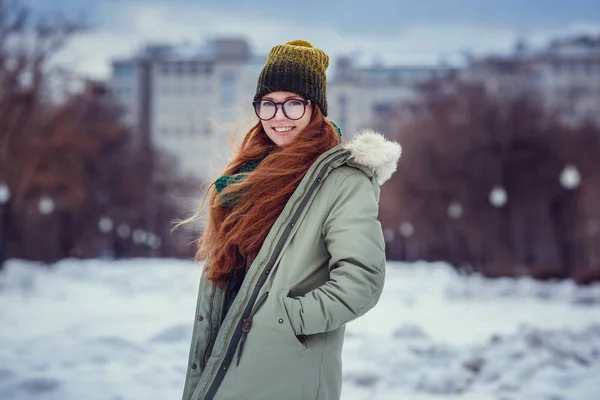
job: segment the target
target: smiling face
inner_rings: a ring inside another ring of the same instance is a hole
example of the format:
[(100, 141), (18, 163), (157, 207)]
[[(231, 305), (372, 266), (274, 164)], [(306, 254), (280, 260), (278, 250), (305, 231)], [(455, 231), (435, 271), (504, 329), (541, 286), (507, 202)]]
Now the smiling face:
[[(311, 119), (313, 110), (313, 105), (306, 105), (306, 109), (304, 115), (299, 120), (294, 120), (287, 118), (283, 112), (281, 105), (278, 105), (276, 114), (271, 120), (261, 120), (263, 128), (267, 135), (274, 143), (280, 147), (284, 147), (292, 143), (298, 137), (300, 133), (309, 123)], [(278, 103), (291, 99), (306, 100), (301, 96), (291, 92), (284, 92), (280, 91), (267, 94), (261, 99)]]

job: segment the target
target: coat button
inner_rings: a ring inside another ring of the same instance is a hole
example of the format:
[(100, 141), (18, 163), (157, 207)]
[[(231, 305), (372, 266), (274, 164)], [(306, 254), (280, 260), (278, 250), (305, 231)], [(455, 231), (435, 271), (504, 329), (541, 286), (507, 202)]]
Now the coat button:
[(202, 315), (198, 315), (197, 317), (198, 321), (202, 321), (204, 320), (204, 316)]
[(284, 321), (281, 317), (278, 321), (281, 325)]
[(197, 365), (196, 364), (192, 364), (191, 367), (192, 369), (196, 369), (197, 367)]
[(227, 370), (227, 366), (224, 366), (223, 365), (222, 370), (226, 371), (224, 370)]
[(268, 275), (270, 272), (270, 270), (266, 270), (265, 273), (266, 274)]

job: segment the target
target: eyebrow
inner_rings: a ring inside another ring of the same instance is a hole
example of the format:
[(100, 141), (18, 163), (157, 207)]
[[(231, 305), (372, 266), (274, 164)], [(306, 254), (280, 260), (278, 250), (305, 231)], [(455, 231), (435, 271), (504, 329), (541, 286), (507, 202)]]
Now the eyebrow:
[[(294, 99), (302, 99), (302, 97), (298, 95), (292, 95), (284, 98), (284, 102), (285, 100)], [(272, 98), (267, 95), (268, 96), (264, 96), (263, 99), (272, 100), (270, 101), (274, 101), (276, 100)]]

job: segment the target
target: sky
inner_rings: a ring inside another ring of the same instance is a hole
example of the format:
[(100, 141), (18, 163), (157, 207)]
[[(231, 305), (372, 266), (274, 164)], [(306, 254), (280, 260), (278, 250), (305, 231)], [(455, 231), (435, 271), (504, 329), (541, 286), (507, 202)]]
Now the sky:
[(111, 0), (22, 0), (38, 12), (59, 11), (69, 14), (81, 14), (89, 20), (92, 30), (72, 41), (58, 59), (82, 74), (96, 78), (108, 78), (111, 59), (129, 56), (147, 42), (198, 43), (217, 36), (246, 37), (255, 53), (266, 54), (273, 45), (296, 39), (307, 40), (326, 51), (330, 56), (349, 55), (364, 63), (401, 64), (436, 64), (442, 62), (461, 62), (465, 53), (486, 54), (510, 51), (518, 38), (526, 38), (532, 46), (542, 46), (552, 39), (580, 33), (600, 34), (600, 6), (593, 0), (531, 0), (526, 2), (521, 0), (489, 1), (481, 0), (425, 0), (419, 1), (387, 0)]

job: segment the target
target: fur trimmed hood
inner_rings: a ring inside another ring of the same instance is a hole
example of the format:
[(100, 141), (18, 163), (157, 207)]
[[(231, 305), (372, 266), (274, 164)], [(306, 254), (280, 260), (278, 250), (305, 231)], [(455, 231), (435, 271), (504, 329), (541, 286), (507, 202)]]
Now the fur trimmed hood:
[(351, 159), (357, 163), (371, 169), (379, 185), (381, 185), (388, 180), (397, 168), (397, 163), (401, 155), (401, 146), (396, 142), (387, 140), (383, 135), (371, 130), (366, 130), (356, 135), (357, 136), (350, 142), (342, 146), (351, 152)]

